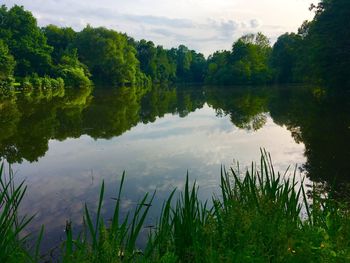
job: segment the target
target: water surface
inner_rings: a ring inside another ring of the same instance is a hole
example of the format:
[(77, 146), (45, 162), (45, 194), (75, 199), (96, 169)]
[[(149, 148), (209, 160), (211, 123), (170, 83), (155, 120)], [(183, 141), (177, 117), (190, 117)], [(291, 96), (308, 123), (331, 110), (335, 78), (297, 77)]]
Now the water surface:
[[(339, 100), (317, 89), (300, 87), (262, 87), (258, 88), (244, 87), (221, 88), (196, 86), (175, 89), (155, 87), (147, 91), (134, 88), (122, 88), (91, 93), (85, 92), (70, 98), (62, 98), (49, 101), (33, 100), (26, 98), (2, 102), (0, 115), (2, 120), (0, 127), (5, 132), (0, 135), (0, 154), (12, 164), (18, 180), (25, 179), (28, 186), (22, 209), (22, 213), (37, 214), (28, 231), (35, 231), (44, 223), (46, 227), (46, 239), (43, 247), (52, 248), (64, 237), (64, 227), (66, 220), (72, 220), (78, 229), (82, 219), (82, 208), (85, 201), (92, 209), (97, 206), (100, 183), (105, 180), (106, 187), (105, 218), (110, 218), (116, 190), (123, 171), (127, 174), (122, 203), (124, 213), (132, 208), (145, 193), (156, 191), (156, 196), (148, 222), (153, 224), (163, 201), (174, 187), (182, 189), (188, 171), (192, 183), (195, 179), (200, 187), (200, 195), (203, 200), (209, 198), (218, 188), (221, 165), (228, 167), (239, 161), (242, 171), (254, 161), (259, 161), (260, 148), (265, 148), (271, 153), (276, 169), (283, 171), (289, 166), (298, 164), (304, 174), (313, 181), (330, 182), (335, 178), (339, 181), (347, 181), (349, 175), (343, 172), (350, 166), (342, 162), (349, 157), (348, 139), (350, 129), (348, 99)], [(325, 161), (331, 157), (332, 165)]]

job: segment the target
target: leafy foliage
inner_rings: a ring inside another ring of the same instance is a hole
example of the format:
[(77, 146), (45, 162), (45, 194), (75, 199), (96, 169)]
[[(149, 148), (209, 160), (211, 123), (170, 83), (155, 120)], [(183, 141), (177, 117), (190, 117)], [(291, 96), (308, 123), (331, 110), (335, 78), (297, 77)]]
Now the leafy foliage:
[(13, 56), (10, 53), (7, 45), (1, 40), (0, 41), (0, 81), (6, 81), (13, 77), (13, 73), (15, 65), (15, 61)]
[(136, 43), (137, 57), (139, 59), (141, 70), (151, 77), (154, 81), (163, 83), (171, 81), (184, 82), (194, 82), (198, 83), (203, 82), (206, 64), (206, 60), (202, 53), (197, 53), (193, 50), (189, 50), (185, 45), (181, 45), (177, 48), (174, 48), (167, 50), (160, 46), (155, 47), (154, 43), (150, 41), (142, 40)]
[(18, 79), (29, 77), (36, 73), (39, 77), (62, 78), (68, 87), (91, 85), (90, 76), (95, 82), (109, 86), (136, 86), (149, 87), (151, 81), (158, 83), (175, 82), (203, 82), (222, 85), (253, 84), (302, 82), (312, 82), (323, 83), (346, 89), (350, 86), (347, 74), (350, 67), (349, 62), (349, 0), (323, 0), (317, 6), (312, 5), (310, 10), (315, 10), (314, 20), (304, 22), (297, 33), (286, 33), (280, 36), (272, 49), (267, 37), (261, 33), (244, 35), (233, 43), (232, 51), (216, 51), (207, 58), (183, 45), (176, 48), (167, 49), (145, 40), (136, 41), (124, 34), (105, 28), (94, 28), (89, 25), (80, 32), (75, 32), (71, 27), (61, 28), (54, 25), (39, 28), (33, 15), (22, 7), (16, 5), (9, 9), (3, 5), (0, 9), (2, 20), (0, 27), (0, 58), (1, 68), (0, 75), (2, 86), (11, 86), (13, 82), (12, 76)]
[(50, 74), (52, 68), (51, 53), (53, 48), (47, 44), (46, 37), (37, 25), (37, 21), (29, 11), (25, 11), (24, 8), (16, 5), (9, 10), (3, 5), (0, 10), (2, 21), (0, 28), (0, 38), (6, 43), (10, 50), (16, 61), (15, 74), (17, 76), (24, 77), (33, 73), (38, 73), (39, 75)]
[(208, 70), (206, 76), (206, 82), (214, 84), (216, 83), (225, 85), (240, 84), (261, 84), (270, 82), (272, 79), (272, 72), (269, 66), (269, 58), (271, 51), (268, 38), (259, 32), (257, 35), (252, 34), (246, 35), (237, 40), (232, 47), (232, 52), (228, 51), (216, 52), (208, 58)]
[(63, 54), (65, 53), (67, 49), (72, 48), (72, 44), (73, 44), (76, 38), (77, 33), (71, 28), (69, 27), (64, 28), (60, 28), (54, 25), (49, 25), (41, 29), (45, 35), (47, 39), (47, 43), (51, 46), (53, 47), (52, 57), (55, 62), (58, 63)]
[(298, 34), (283, 34), (274, 45), (272, 56), (272, 64), (277, 73), (276, 77), (279, 82), (315, 82), (322, 83), (337, 89), (348, 89), (350, 85), (347, 73), (350, 68), (349, 35), (349, 30), (350, 2), (345, 0), (336, 1), (334, 0), (323, 0), (316, 6), (312, 4), (310, 10), (315, 10), (315, 18), (311, 21), (305, 21), (299, 29)]
[(77, 34), (76, 45), (79, 52), (80, 60), (87, 65), (93, 75), (94, 79), (107, 84), (121, 85), (126, 84), (132, 85), (138, 82), (137, 78), (139, 70), (138, 60), (136, 58), (136, 50), (128, 44), (128, 40), (126, 36), (117, 32), (103, 28), (93, 28), (88, 25), (85, 29)]

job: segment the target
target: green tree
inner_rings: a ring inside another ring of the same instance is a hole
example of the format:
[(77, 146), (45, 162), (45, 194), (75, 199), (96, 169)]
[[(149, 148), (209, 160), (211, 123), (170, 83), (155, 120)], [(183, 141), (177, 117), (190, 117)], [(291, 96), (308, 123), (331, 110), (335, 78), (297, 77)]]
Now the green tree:
[(190, 78), (190, 70), (192, 59), (192, 54), (190, 50), (185, 46), (184, 45), (180, 45), (176, 51), (176, 58), (177, 70), (176, 72), (178, 80), (183, 81), (185, 81)]
[(7, 45), (0, 39), (0, 86), (1, 88), (4, 84), (9, 82), (9, 81), (13, 76), (14, 69), (16, 64), (14, 58), (10, 53)]
[(319, 5), (314, 7), (315, 11), (315, 16), (310, 26), (308, 34), (306, 38), (312, 45), (313, 51), (312, 53), (314, 66), (319, 78), (324, 80), (326, 83), (330, 83), (342, 87), (350, 88), (350, 81), (348, 77), (348, 73), (350, 69), (350, 18), (350, 2), (347, 0), (324, 0), (319, 3)]
[(297, 34), (293, 33), (290, 34), (286, 33), (279, 37), (276, 43), (274, 44), (273, 49), (271, 56), (271, 62), (272, 66), (275, 71), (275, 76), (276, 80), (280, 83), (287, 83), (298, 82), (301, 77), (298, 73), (298, 64), (300, 65), (302, 57), (303, 52), (302, 51), (303, 40), (301, 36)]
[(49, 25), (41, 29), (42, 30), (47, 38), (47, 43), (54, 48), (52, 53), (52, 57), (56, 64), (57, 63), (59, 62), (60, 58), (66, 50), (67, 49), (72, 46), (75, 40), (76, 36), (77, 33), (71, 28), (70, 27), (60, 28), (54, 25)]
[(241, 37), (237, 42), (233, 43), (231, 59), (230, 60), (233, 65), (233, 78), (238, 80), (235, 82), (241, 83), (245, 83), (245, 82), (257, 84), (267, 83), (267, 82), (271, 81), (272, 73), (269, 66), (269, 59), (271, 51), (270, 44), (268, 38), (261, 33), (255, 34), (257, 35), (251, 34)]
[(304, 21), (298, 31), (298, 34), (285, 34), (280, 37), (274, 46), (271, 59), (271, 63), (276, 73), (277, 82), (313, 82), (326, 84), (335, 87), (346, 89), (350, 88), (350, 82), (348, 77), (348, 73), (350, 69), (350, 33), (349, 29), (350, 25), (350, 2), (346, 0), (323, 0), (317, 5), (311, 5), (310, 10), (315, 10), (315, 15), (312, 21)]
[(164, 50), (162, 46), (157, 46), (157, 53), (156, 58), (157, 72), (156, 79), (160, 82), (172, 81), (176, 79), (176, 67), (175, 67), (170, 63), (166, 50)]
[(59, 76), (63, 78), (66, 86), (76, 88), (89, 88), (92, 84), (89, 78), (91, 76), (87, 66), (82, 63), (78, 60), (77, 49), (67, 49), (63, 51), (60, 58), (58, 62), (59, 64), (57, 69)]
[(77, 34), (76, 42), (76, 46), (78, 50), (79, 58), (83, 63), (87, 65), (92, 74), (94, 79), (100, 82), (110, 85), (122, 85), (126, 84), (130, 85), (135, 84), (143, 77), (139, 69), (139, 62), (136, 57), (136, 51), (134, 47), (129, 44), (126, 36), (117, 32), (102, 27), (98, 28), (93, 28), (88, 25), (85, 29)]
[(271, 50), (270, 44), (268, 38), (259, 32), (258, 34), (249, 34), (241, 37), (232, 45), (232, 51), (226, 51), (216, 52), (208, 58), (207, 65), (207, 72), (206, 81), (214, 84), (261, 84), (270, 82), (272, 79), (272, 71), (269, 65)]
[(2, 22), (0, 26), (0, 38), (6, 43), (10, 50), (10, 53), (14, 56), (16, 61), (15, 76), (19, 76), (23, 77), (37, 72), (40, 75), (49, 74), (52, 69), (51, 56), (52, 48), (48, 45), (44, 34), (37, 25), (37, 21), (29, 11), (25, 11), (24, 8), (16, 5), (9, 10), (3, 5), (0, 12), (2, 18)]
[(216, 84), (229, 84), (231, 80), (231, 67), (229, 64), (229, 58), (232, 52), (228, 51), (216, 51), (216, 52), (208, 57), (207, 64), (207, 69), (206, 73), (205, 80), (207, 83)]
[(156, 79), (157, 75), (157, 68), (156, 59), (157, 51), (152, 41), (147, 41), (143, 39), (136, 45), (137, 51), (137, 57), (140, 63), (140, 68), (146, 75), (150, 76), (153, 80)]
[(191, 54), (192, 58), (190, 69), (191, 73), (191, 81), (194, 82), (199, 83), (204, 81), (204, 76), (206, 68), (206, 60), (203, 54), (199, 53), (197, 53), (193, 50), (191, 50)]

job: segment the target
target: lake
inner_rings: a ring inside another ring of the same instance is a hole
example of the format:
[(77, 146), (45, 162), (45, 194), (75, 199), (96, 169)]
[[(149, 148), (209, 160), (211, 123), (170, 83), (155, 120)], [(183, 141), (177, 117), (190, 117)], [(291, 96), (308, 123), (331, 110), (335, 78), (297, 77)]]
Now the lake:
[(82, 221), (83, 209), (85, 201), (92, 210), (96, 209), (100, 187), (103, 179), (106, 185), (104, 218), (110, 218), (122, 172), (126, 171), (126, 181), (121, 202), (124, 214), (133, 208), (145, 193), (156, 191), (156, 195), (147, 224), (154, 224), (163, 202), (174, 188), (183, 189), (187, 172), (191, 182), (197, 182), (202, 200), (209, 199), (213, 193), (218, 193), (221, 167), (237, 167), (237, 161), (242, 172), (254, 162), (260, 162), (260, 148), (270, 152), (276, 169), (284, 172), (290, 164), (290, 175), (298, 164), (298, 175), (307, 177), (305, 183), (317, 182), (327, 189), (332, 186), (338, 189), (348, 183), (350, 167), (350, 105), (349, 94), (332, 94), (320, 88), (295, 86), (275, 87), (227, 87), (183, 86), (176, 88), (160, 87), (156, 86), (148, 90), (128, 87), (119, 89), (70, 91), (62, 98), (44, 99), (20, 96), (16, 99), (1, 101), (0, 106), (0, 155), (11, 164), (17, 181), (25, 180), (28, 187), (21, 213), (26, 214), (36, 214), (34, 221), (28, 228), (28, 232), (37, 231), (44, 223), (46, 236), (43, 245), (44, 252), (53, 247), (63, 239), (66, 220), (71, 220), (77, 232)]

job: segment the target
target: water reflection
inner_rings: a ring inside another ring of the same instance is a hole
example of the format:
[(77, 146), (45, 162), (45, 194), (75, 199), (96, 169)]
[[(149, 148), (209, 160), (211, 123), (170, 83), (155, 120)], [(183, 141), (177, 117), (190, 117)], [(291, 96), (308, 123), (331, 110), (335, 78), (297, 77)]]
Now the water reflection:
[[(339, 190), (350, 182), (350, 164), (349, 160), (350, 154), (350, 93), (337, 93), (329, 91), (323, 91), (319, 89), (290, 89), (286, 88), (277, 90), (277, 94), (271, 101), (269, 109), (274, 122), (280, 125), (285, 125), (291, 133), (296, 142), (302, 142), (305, 146), (305, 150), (306, 162), (305, 167), (308, 173), (309, 178), (314, 181), (326, 183), (326, 187), (333, 186), (334, 190)], [(340, 194), (344, 196), (348, 195), (344, 190)]]
[(219, 88), (215, 89), (209, 88), (207, 92), (207, 98), (208, 104), (216, 110), (219, 116), (225, 115), (229, 115), (232, 123), (236, 126), (243, 129), (255, 131), (263, 127), (266, 123), (267, 119), (269, 96), (272, 92), (271, 87), (267, 88), (247, 88), (225, 89)]
[[(0, 102), (0, 155), (13, 164), (18, 175), (26, 178), (29, 187), (23, 212), (32, 214), (38, 212), (32, 231), (43, 223), (48, 224), (46, 246), (50, 247), (60, 239), (65, 221), (68, 217), (78, 224), (81, 219), (83, 202), (87, 202), (92, 206), (96, 205), (99, 184), (103, 178), (106, 182), (107, 208), (112, 206), (115, 190), (123, 170), (127, 170), (127, 181), (123, 204), (125, 212), (146, 192), (157, 189), (157, 195), (151, 215), (156, 216), (163, 200), (174, 186), (181, 189), (187, 171), (200, 184), (202, 198), (208, 198), (217, 188), (221, 164), (230, 165), (235, 157), (243, 166), (248, 166), (252, 160), (259, 160), (259, 147), (264, 147), (271, 152), (277, 169), (283, 170), (290, 164), (304, 164), (308, 177), (315, 181), (341, 184), (349, 180), (350, 128), (350, 108), (348, 94), (331, 94), (320, 89), (300, 87), (245, 87), (241, 88), (183, 87), (178, 89), (155, 87), (149, 90), (128, 87), (116, 90), (100, 91), (93, 94), (88, 89), (68, 92), (66, 97), (49, 100), (35, 100), (20, 96), (14, 99)], [(107, 218), (111, 212), (108, 208), (105, 212)]]
[[(173, 114), (184, 117), (207, 104), (210, 108), (214, 109), (218, 117), (228, 116), (234, 126), (249, 131), (256, 131), (265, 126), (270, 115), (275, 124), (287, 127), (296, 143), (304, 143), (307, 162), (305, 167), (313, 181), (348, 181), (349, 177), (348, 173), (350, 164), (347, 160), (349, 156), (350, 110), (349, 94), (333, 94), (318, 88), (292, 87), (235, 88), (193, 87), (178, 89), (155, 87), (147, 91), (141, 89), (128, 87), (114, 90), (96, 92), (92, 97), (90, 88), (77, 91), (68, 91), (65, 97), (50, 100), (37, 100), (30, 97), (19, 97), (15, 99), (0, 102), (0, 130), (0, 155), (12, 163), (19, 163), (25, 160), (33, 162), (44, 156), (48, 150), (48, 141), (54, 139), (63, 141), (69, 138), (79, 138), (83, 135), (88, 135), (95, 139), (111, 139), (122, 134), (141, 123), (151, 123), (167, 114)], [(159, 130), (154, 136), (162, 136), (163, 131)]]

